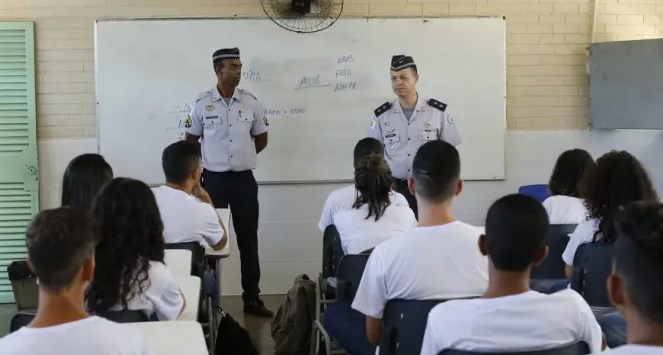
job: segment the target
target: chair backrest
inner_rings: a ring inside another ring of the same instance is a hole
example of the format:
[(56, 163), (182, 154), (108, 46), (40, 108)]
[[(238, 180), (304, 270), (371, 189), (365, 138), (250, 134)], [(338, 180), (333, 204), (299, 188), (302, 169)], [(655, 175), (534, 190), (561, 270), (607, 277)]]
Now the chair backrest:
[(180, 243), (171, 243), (165, 244), (165, 249), (182, 249), (191, 251), (191, 258), (192, 262), (190, 275), (197, 276), (203, 278), (204, 276), (205, 254), (205, 249), (200, 243), (196, 242), (184, 242)]
[(149, 318), (143, 311), (137, 310), (123, 310), (121, 311), (111, 311), (99, 314), (97, 316), (104, 318), (117, 323), (133, 323), (153, 321), (157, 321), (156, 314)]
[(519, 352), (515, 351), (503, 352), (484, 352), (468, 351), (448, 349), (449, 350), (444, 350), (437, 355), (441, 355), (491, 355), (584, 355), (589, 354), (589, 348), (587, 344), (583, 342), (578, 342), (561, 347), (552, 349), (533, 351), (525, 351)]
[(575, 224), (563, 224), (559, 225), (550, 225), (545, 238), (545, 241), (549, 249), (547, 258), (539, 265), (533, 269), (531, 278), (535, 279), (565, 279), (565, 263), (562, 259), (562, 255), (568, 243), (569, 239), (568, 235), (574, 231), (577, 225)]
[(551, 195), (550, 194), (547, 184), (535, 184), (533, 185), (525, 185), (520, 187), (518, 191), (519, 194), (524, 194), (532, 197), (542, 202)]
[(332, 223), (332, 225), (327, 226), (323, 234), (322, 268), (322, 278), (335, 277), (338, 266), (339, 263), (344, 254), (342, 248), (339, 234), (336, 227)]
[(427, 322), (428, 314), (432, 308), (447, 300), (389, 300), (386, 305), (383, 313), (382, 324), (383, 322), (380, 344), (380, 355), (400, 355), (419, 354), (421, 350), (423, 338)]
[(590, 306), (597, 307), (611, 307), (606, 288), (606, 281), (612, 270), (614, 251), (613, 244), (590, 243), (581, 245), (577, 250), (574, 257), (573, 268), (573, 274), (571, 280), (571, 288), (580, 293)]
[(25, 312), (19, 312), (13, 316), (10, 322), (9, 331), (11, 333), (18, 330), (23, 327), (28, 325), (35, 317), (35, 313)]
[(347, 301), (352, 302), (356, 293), (369, 257), (367, 254), (360, 254), (358, 255), (346, 255), (342, 257), (338, 265), (337, 274), (337, 293), (336, 291), (337, 300)]
[(12, 290), (17, 307), (19, 311), (28, 310), (33, 310), (37, 309), (39, 296), (38, 286), (36, 280), (36, 276), (33, 274), (25, 260), (12, 261), (7, 267), (7, 274), (12, 286)]

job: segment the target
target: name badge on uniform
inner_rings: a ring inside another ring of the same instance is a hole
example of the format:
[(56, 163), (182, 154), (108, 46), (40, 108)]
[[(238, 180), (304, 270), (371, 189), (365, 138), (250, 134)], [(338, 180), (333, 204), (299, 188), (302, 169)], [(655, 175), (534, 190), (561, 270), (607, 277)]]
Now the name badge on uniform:
[(207, 116), (205, 117), (206, 121), (208, 119), (216, 119), (220, 117), (218, 116)]
[(392, 134), (388, 134), (384, 137), (388, 139), (389, 138), (395, 137), (397, 135), (394, 133), (390, 133)]
[(205, 109), (207, 112), (211, 112), (214, 111), (215, 107), (214, 105), (207, 105), (205, 108)]

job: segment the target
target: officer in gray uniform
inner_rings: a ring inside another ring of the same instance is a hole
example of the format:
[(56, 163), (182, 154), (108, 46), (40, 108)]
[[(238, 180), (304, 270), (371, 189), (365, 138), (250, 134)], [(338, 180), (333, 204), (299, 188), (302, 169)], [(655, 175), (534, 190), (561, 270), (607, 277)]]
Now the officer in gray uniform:
[(403, 55), (394, 55), (391, 61), (391, 79), (392, 87), (397, 98), (378, 107), (374, 112), (374, 117), (370, 125), (369, 136), (381, 141), (385, 149), (385, 157), (391, 169), (395, 182), (395, 189), (406, 197), (410, 206), (417, 216), (418, 211), (415, 197), (409, 190), (407, 180), (411, 175), (412, 160), (419, 147), (428, 141), (441, 139), (455, 146), (461, 144), (461, 137), (454, 120), (447, 110), (447, 104), (434, 99), (427, 99), (419, 97), (416, 87), (419, 78), (416, 65), (412, 57)]
[(217, 50), (213, 55), (212, 61), (217, 80), (215, 87), (198, 95), (195, 100), (186, 127), (186, 140), (201, 142), (202, 163), (203, 167), (202, 182), (216, 208), (230, 208), (240, 253), (244, 308), (244, 312), (268, 318), (274, 316), (259, 298), (260, 269), (258, 255), (258, 223), (259, 215), (258, 186), (252, 171), (256, 166), (258, 153), (266, 147), (268, 140), (268, 122), (259, 101), (250, 92), (237, 88), (240, 82), (242, 65), (238, 48)]

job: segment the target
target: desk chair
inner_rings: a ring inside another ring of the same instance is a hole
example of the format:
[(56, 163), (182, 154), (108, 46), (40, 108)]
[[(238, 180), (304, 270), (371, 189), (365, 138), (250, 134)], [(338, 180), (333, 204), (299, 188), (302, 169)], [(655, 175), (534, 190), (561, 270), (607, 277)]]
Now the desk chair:
[(531, 279), (566, 279), (565, 272), (565, 263), (562, 259), (562, 255), (568, 243), (569, 239), (568, 235), (574, 231), (577, 225), (575, 224), (566, 224), (562, 225), (550, 225), (545, 238), (545, 241), (549, 249), (547, 258), (539, 265), (533, 268)]
[(455, 350), (451, 349), (442, 351), (437, 355), (510, 355), (582, 355), (589, 354), (589, 348), (587, 344), (583, 342), (578, 342), (558, 348), (534, 351), (525, 351), (519, 352), (515, 351), (503, 352), (481, 352), (473, 351)]
[(196, 355), (209, 355), (208, 349), (206, 348), (205, 339), (201, 326), (198, 322), (190, 321), (173, 321), (169, 322), (155, 322), (127, 323), (126, 325), (133, 328), (141, 333), (151, 354), (154, 355), (173, 355), (177, 354)]
[(518, 193), (530, 196), (542, 202), (548, 197), (550, 196), (550, 192), (549, 192), (547, 184), (535, 184), (533, 185), (526, 185), (519, 187)]
[[(201, 288), (202, 286), (202, 282), (205, 278), (205, 271), (209, 270), (206, 262), (205, 249), (199, 242), (183, 242), (179, 243), (171, 243), (165, 244), (165, 250), (180, 249), (191, 251), (191, 271), (190, 275), (197, 276), (201, 279)], [(200, 309), (204, 310), (208, 320), (207, 324), (203, 323), (203, 325), (207, 325), (209, 329), (209, 345), (211, 349), (214, 349), (215, 342), (218, 322), (217, 321), (216, 313), (213, 306), (212, 298), (205, 291), (203, 287), (201, 294), (201, 305), (204, 305)]]
[(17, 307), (19, 311), (30, 310), (37, 310), (39, 293), (36, 276), (33, 274), (25, 260), (12, 261), (7, 267), (7, 273), (11, 284), (12, 290)]
[[(336, 289), (336, 298), (334, 301), (352, 302), (356, 293), (369, 257), (369, 254), (361, 254), (357, 255), (346, 255), (342, 257), (338, 265), (335, 283)], [(331, 344), (332, 340), (329, 334), (324, 328), (320, 317), (315, 319), (313, 327), (311, 354), (317, 354), (319, 350), (320, 335), (323, 339), (325, 344), (325, 354), (328, 355), (332, 354)], [(346, 353), (342, 351), (339, 353)]]
[(424, 335), (428, 317), (428, 315), (432, 308), (447, 300), (389, 300), (385, 306), (382, 321), (382, 331), (379, 351), (380, 355), (399, 355), (420, 354)]
[[(339, 234), (334, 224), (327, 226), (323, 234), (322, 257), (322, 269), (317, 280), (315, 314), (313, 319), (322, 322), (321, 316), (328, 304), (333, 302), (335, 297), (335, 285), (330, 285), (328, 281), (331, 278), (335, 278), (339, 262), (343, 256), (343, 252)], [(335, 279), (331, 281), (334, 284)]]
[(608, 297), (606, 286), (606, 281), (612, 270), (614, 251), (613, 244), (590, 243), (581, 245), (577, 250), (574, 257), (573, 266), (573, 274), (571, 280), (571, 288), (580, 293), (590, 306), (595, 307), (613, 307)]
[(33, 312), (20, 312), (15, 314), (10, 321), (9, 333), (16, 331), (23, 327), (28, 325), (34, 318), (36, 314)]

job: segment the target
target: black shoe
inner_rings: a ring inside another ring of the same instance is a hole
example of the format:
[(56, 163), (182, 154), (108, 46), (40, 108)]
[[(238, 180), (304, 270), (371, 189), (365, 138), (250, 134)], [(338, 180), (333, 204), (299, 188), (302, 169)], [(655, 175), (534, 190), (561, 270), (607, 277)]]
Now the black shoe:
[(273, 312), (267, 309), (264, 304), (260, 299), (256, 301), (246, 302), (244, 304), (244, 313), (246, 313), (260, 317), (267, 318), (273, 318)]

